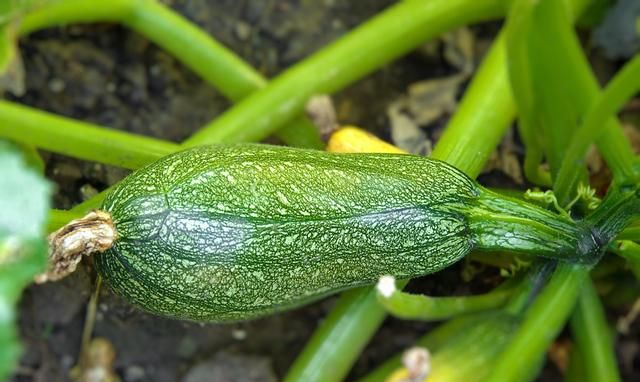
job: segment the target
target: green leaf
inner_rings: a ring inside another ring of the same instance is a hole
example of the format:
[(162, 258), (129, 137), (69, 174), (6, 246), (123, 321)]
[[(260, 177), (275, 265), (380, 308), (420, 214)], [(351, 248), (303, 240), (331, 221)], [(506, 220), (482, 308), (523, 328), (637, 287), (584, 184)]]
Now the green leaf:
[(17, 152), (8, 143), (0, 141), (0, 168), (2, 172), (0, 179), (0, 237), (0, 380), (4, 380), (9, 374), (16, 363), (20, 354), (20, 348), (14, 323), (15, 315), (14, 309), (22, 291), (31, 281), (36, 274), (43, 271), (46, 265), (46, 244), (43, 238), (51, 190), (50, 185), (27, 166)]

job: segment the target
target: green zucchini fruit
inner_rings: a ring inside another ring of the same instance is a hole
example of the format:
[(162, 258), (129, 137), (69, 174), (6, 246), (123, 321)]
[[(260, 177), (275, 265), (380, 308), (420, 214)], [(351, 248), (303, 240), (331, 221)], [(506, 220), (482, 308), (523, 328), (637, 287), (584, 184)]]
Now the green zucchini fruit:
[(599, 247), (590, 230), (535, 206), (495, 194), (481, 187), (460, 171), (443, 162), (413, 155), (375, 154), (339, 154), (264, 145), (199, 146), (168, 156), (128, 176), (105, 199), (101, 209), (111, 214), (118, 238), (112, 248), (96, 256), (96, 267), (115, 292), (149, 312), (199, 321), (228, 321), (248, 319), (303, 304), (343, 289), (376, 282), (381, 275), (394, 275), (398, 280), (435, 272), (457, 261), (474, 249), (503, 249), (564, 259), (583, 260), (599, 252)]

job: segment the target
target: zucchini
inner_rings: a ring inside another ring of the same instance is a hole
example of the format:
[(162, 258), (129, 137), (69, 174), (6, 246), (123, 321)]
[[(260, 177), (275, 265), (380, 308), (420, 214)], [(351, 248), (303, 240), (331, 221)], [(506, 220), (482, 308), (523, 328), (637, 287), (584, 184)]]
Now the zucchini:
[(116, 293), (150, 312), (179, 318), (202, 321), (229, 321), (249, 319), (303, 304), (343, 289), (376, 282), (381, 275), (392, 275), (399, 279), (415, 277), (437, 271), (457, 261), (474, 249), (505, 249), (565, 259), (584, 259), (600, 250), (591, 232), (562, 217), (521, 201), (506, 198), (484, 189), (460, 171), (441, 161), (410, 155), (378, 154), (343, 154), (252, 144), (248, 145), (195, 147), (163, 158), (128, 176), (106, 198), (101, 209), (111, 214), (118, 238), (109, 250), (96, 255), (96, 268)]

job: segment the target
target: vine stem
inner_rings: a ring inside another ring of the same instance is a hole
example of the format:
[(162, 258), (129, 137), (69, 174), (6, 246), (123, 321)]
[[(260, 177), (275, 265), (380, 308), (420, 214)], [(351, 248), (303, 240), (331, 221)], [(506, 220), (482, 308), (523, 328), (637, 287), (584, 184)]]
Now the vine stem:
[[(586, 352), (581, 351), (582, 358), (582, 364), (586, 371), (587, 381), (595, 382), (602, 381), (616, 382), (621, 380), (618, 372), (612, 341), (609, 335), (610, 330), (606, 322), (605, 313), (592, 281), (587, 279), (581, 287), (577, 305), (570, 321), (571, 328), (574, 333), (578, 348), (591, 350)], [(608, 346), (595, 346), (591, 340), (595, 337), (605, 337), (604, 341), (608, 340)]]
[(531, 364), (536, 361), (538, 357), (531, 357), (543, 354), (549, 343), (553, 340), (573, 309), (582, 285), (588, 276), (589, 268), (562, 262), (555, 271), (550, 281), (526, 311), (523, 322), (513, 339), (502, 352), (487, 380), (488, 382), (521, 381), (530, 380)]
[(478, 295), (445, 297), (433, 297), (420, 294), (411, 294), (400, 291), (396, 288), (394, 278), (387, 276), (380, 279), (377, 285), (378, 301), (384, 308), (386, 312), (398, 318), (428, 321), (442, 320), (464, 314), (468, 314), (497, 308), (506, 304), (512, 296), (520, 280), (512, 279), (508, 280), (490, 292)]
[(135, 169), (178, 150), (178, 144), (154, 138), (128, 133), (99, 126), (44, 112), (28, 107), (6, 101), (0, 99), (0, 136), (13, 140), (30, 144), (43, 149), (87, 160), (96, 160), (102, 163), (131, 169)]
[[(433, 150), (432, 157), (446, 161), (462, 170), (474, 179), (480, 173), (489, 157), (516, 116), (516, 109), (506, 69), (506, 53), (504, 32), (501, 32), (493, 43), (491, 48), (466, 91), (458, 107), (457, 112), (453, 115)], [(478, 143), (477, 136), (483, 136), (483, 143)]]
[(98, 275), (95, 282), (94, 290), (87, 304), (87, 310), (85, 316), (85, 320), (82, 333), (80, 352), (77, 365), (82, 369), (87, 367), (91, 340), (95, 326), (96, 317), (97, 313), (97, 309), (100, 293), (102, 282), (102, 278)]

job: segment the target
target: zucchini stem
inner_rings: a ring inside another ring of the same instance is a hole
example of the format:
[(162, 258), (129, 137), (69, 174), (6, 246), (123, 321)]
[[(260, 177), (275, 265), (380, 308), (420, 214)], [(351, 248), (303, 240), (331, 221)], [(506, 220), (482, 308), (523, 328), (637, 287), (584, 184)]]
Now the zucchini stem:
[(476, 236), (476, 247), (482, 250), (509, 250), (519, 253), (529, 254), (592, 265), (600, 259), (606, 246), (640, 213), (640, 188), (636, 186), (625, 186), (613, 189), (593, 213), (583, 220), (573, 222), (567, 216), (559, 215), (522, 201), (496, 194), (483, 188), (474, 209), (468, 213), (471, 229)]
[(603, 247), (609, 243), (632, 221), (640, 214), (640, 184), (633, 186), (624, 186), (616, 188), (610, 191), (597, 209), (584, 220), (587, 226), (593, 227), (592, 230), (594, 237), (600, 244)]
[(565, 216), (556, 214), (526, 202), (496, 194), (486, 189), (481, 189), (481, 194), (475, 202), (475, 208), (465, 214), (469, 217), (469, 222), (476, 239), (476, 248), (483, 250), (506, 250), (520, 253), (590, 264), (598, 260), (601, 252), (601, 244), (594, 239), (590, 228), (581, 224), (577, 224)]

